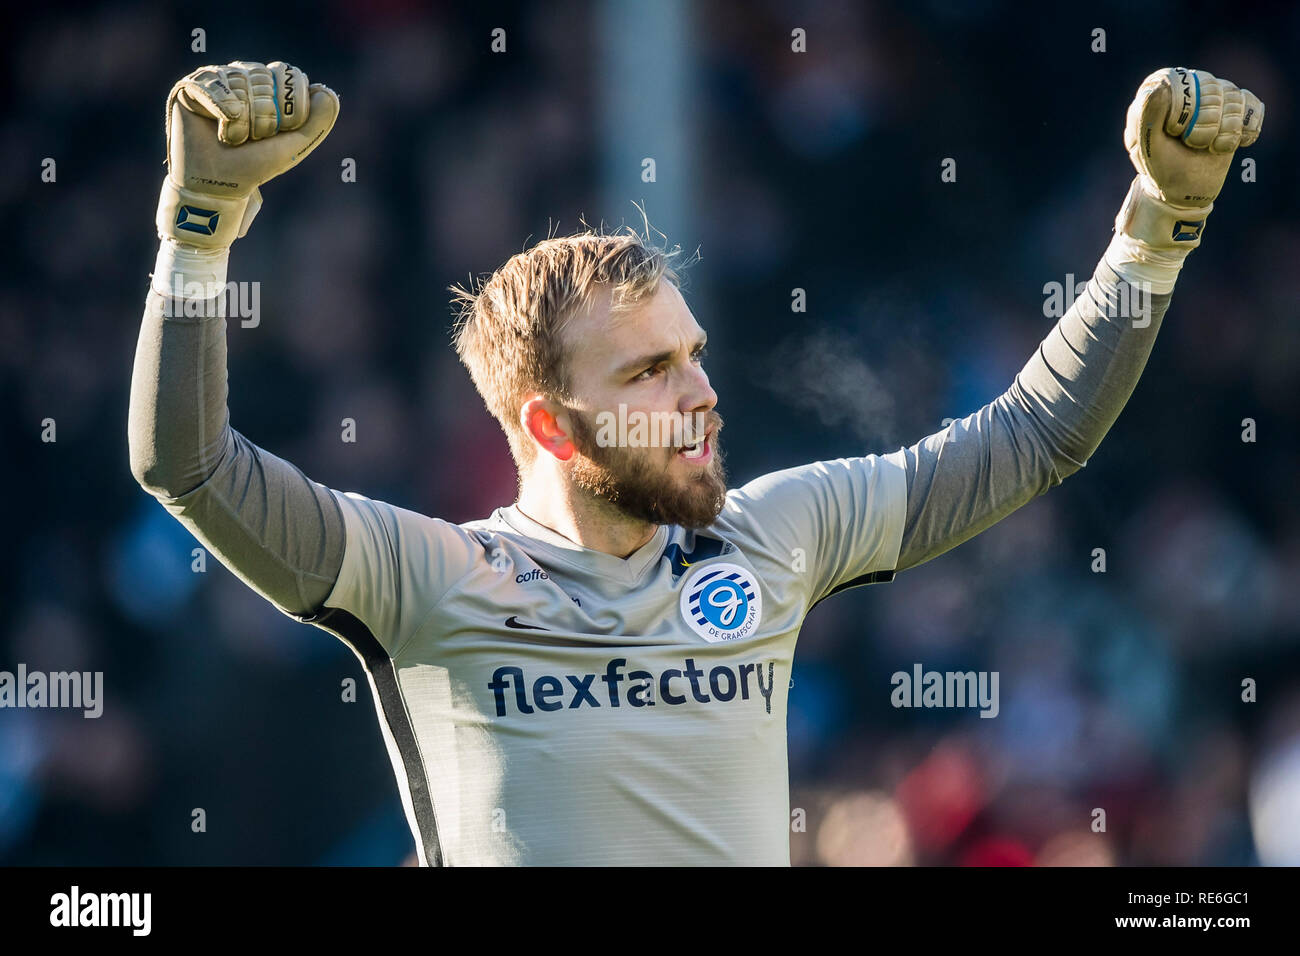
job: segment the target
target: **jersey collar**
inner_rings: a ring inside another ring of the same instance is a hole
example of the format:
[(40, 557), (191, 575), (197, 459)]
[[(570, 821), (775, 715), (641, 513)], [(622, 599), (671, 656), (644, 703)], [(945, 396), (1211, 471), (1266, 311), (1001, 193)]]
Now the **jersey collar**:
[(671, 531), (671, 526), (661, 524), (648, 542), (626, 558), (584, 547), (528, 517), (513, 504), (496, 510), (505, 524), (515, 531), (539, 542), (564, 562), (588, 571), (592, 571), (623, 581), (635, 581), (664, 553)]

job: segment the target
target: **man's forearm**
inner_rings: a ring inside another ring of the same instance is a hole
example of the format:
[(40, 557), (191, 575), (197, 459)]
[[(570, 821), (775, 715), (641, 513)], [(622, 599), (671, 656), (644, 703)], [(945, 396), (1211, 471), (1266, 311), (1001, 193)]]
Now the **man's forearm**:
[(232, 439), (228, 424), (226, 366), (225, 319), (215, 316), (217, 300), (203, 301), (199, 310), (204, 317), (183, 317), (184, 303), (179, 299), (169, 299), (150, 289), (138, 341), (131, 384), (129, 426), (131, 462), (134, 475), (148, 491), (158, 497), (177, 498), (196, 488), (210, 477), (219, 461), (231, 451)]
[[(1238, 148), (1254, 144), (1261, 132), (1265, 106), (1255, 95), (1205, 71), (1172, 66), (1154, 71), (1141, 83), (1125, 117), (1123, 143), (1137, 174), (1115, 222), (1115, 234), (1086, 290), (1054, 327), (1008, 391), (975, 414), (905, 450), (908, 496), (898, 569), (915, 566), (969, 539), (1083, 466), (1117, 418), (1145, 366), (1179, 272), (1189, 253), (1200, 245), (1203, 228), (1222, 189)], [(1127, 308), (1119, 308), (1120, 278), (1126, 283)], [(1142, 290), (1138, 309), (1129, 282)]]
[(257, 447), (231, 428), (228, 423), (225, 319), (212, 316), (213, 309), (199, 309), (203, 317), (183, 317), (178, 299), (170, 317), (164, 314), (168, 299), (151, 290), (145, 308), (132, 377), (129, 422), (130, 457), (133, 474), (191, 533), (246, 583), (283, 610), (298, 615), (317, 611), (332, 589), (343, 560), (344, 522), (332, 494), (293, 466)]
[[(898, 570), (918, 565), (962, 543), (1057, 484), (1086, 464), (1124, 407), (1144, 369), (1172, 294), (1138, 295), (1131, 285), (1121, 294), (1119, 276), (1103, 258), (1085, 290), (1052, 329), (1005, 393), (972, 415), (907, 448), (908, 502)], [(1149, 312), (1136, 317), (1134, 307), (1139, 301)]]

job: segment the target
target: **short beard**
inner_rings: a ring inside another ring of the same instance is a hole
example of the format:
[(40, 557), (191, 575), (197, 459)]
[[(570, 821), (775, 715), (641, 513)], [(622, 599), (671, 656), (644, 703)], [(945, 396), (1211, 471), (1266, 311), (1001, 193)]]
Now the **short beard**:
[(683, 485), (679, 479), (668, 478), (669, 462), (653, 463), (647, 454), (651, 452), (663, 453), (664, 449), (623, 449), (598, 445), (593, 425), (579, 411), (571, 410), (572, 436), (576, 451), (568, 471), (575, 485), (592, 495), (605, 501), (627, 517), (655, 524), (673, 524), (692, 529), (705, 527), (713, 523), (725, 504), (727, 477), (719, 436), (724, 420), (715, 412), (709, 412), (708, 422), (714, 429), (709, 439), (712, 455), (709, 465)]

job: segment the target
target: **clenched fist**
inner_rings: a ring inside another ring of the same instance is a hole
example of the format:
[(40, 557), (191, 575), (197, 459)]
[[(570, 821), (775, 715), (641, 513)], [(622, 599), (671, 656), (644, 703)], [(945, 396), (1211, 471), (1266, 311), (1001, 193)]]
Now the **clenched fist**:
[(266, 64), (237, 60), (227, 65), (202, 67), (175, 83), (166, 103), (166, 127), (168, 174), (163, 183), (157, 217), (159, 237), (202, 249), (224, 249), (246, 233), (261, 204), (260, 185), (288, 170), (317, 147), (334, 126), (340, 108), (337, 95), (322, 84), (309, 85), (304, 72), (279, 60)]
[(1175, 207), (1199, 208), (1211, 205), (1221, 190), (1236, 149), (1252, 145), (1260, 135), (1265, 105), (1253, 94), (1207, 72), (1179, 67), (1157, 70), (1143, 81), (1127, 114), (1123, 140), (1145, 189), (1157, 198)]

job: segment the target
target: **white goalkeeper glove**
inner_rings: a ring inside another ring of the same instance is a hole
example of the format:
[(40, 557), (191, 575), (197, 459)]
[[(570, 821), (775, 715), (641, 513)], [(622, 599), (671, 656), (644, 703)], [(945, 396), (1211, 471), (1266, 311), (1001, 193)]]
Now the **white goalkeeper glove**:
[(1152, 282), (1154, 292), (1169, 292), (1186, 255), (1200, 244), (1204, 224), (1224, 183), (1237, 148), (1253, 145), (1261, 131), (1265, 105), (1253, 94), (1207, 72), (1179, 67), (1158, 70), (1145, 78), (1127, 112), (1123, 142), (1138, 173), (1116, 221), (1116, 237), (1106, 257), (1113, 265), (1126, 264), (1128, 277)]
[(1145, 188), (1166, 203), (1176, 206), (1196, 208), (1210, 205), (1219, 194), (1236, 149), (1252, 145), (1260, 135), (1265, 105), (1252, 93), (1204, 71), (1170, 67), (1147, 76), (1128, 112), (1124, 141)]
[(245, 235), (262, 202), (259, 186), (288, 170), (317, 147), (334, 126), (340, 108), (337, 95), (322, 84), (310, 85), (304, 72), (279, 60), (267, 64), (239, 61), (225, 65), (201, 67), (176, 83), (167, 99), (166, 128), (168, 173), (163, 182), (155, 221), (162, 244), (154, 273), (154, 287), (165, 294), (182, 294), (172, 281), (203, 282), (207, 287), (224, 286), (227, 253), (234, 240)]

